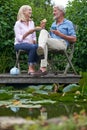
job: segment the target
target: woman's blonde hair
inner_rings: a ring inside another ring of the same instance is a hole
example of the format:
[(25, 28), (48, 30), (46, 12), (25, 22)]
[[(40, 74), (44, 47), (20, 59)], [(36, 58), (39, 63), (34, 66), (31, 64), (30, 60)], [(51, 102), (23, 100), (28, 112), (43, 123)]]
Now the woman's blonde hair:
[[(24, 21), (26, 21), (26, 16), (25, 18), (24, 11), (27, 9), (31, 9), (32, 10), (31, 6), (27, 5), (22, 5), (24, 6), (21, 6), (18, 12), (17, 16), (17, 20)], [(31, 19), (30, 18), (30, 20), (31, 20)]]

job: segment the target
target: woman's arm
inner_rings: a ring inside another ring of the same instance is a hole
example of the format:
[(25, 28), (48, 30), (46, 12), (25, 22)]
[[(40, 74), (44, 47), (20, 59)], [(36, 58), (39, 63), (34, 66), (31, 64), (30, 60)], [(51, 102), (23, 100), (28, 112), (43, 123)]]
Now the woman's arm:
[(25, 39), (28, 35), (34, 33), (32, 32), (37, 31), (34, 29), (36, 28), (32, 29), (27, 32), (23, 35), (22, 39)]

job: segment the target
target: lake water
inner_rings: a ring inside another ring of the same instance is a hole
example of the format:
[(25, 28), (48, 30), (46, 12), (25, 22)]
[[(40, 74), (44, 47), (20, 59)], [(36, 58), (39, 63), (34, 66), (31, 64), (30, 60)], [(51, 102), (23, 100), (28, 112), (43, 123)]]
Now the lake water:
[[(42, 114), (46, 116), (48, 117), (46, 118), (52, 118), (61, 116), (66, 115), (64, 116), (69, 116), (75, 112), (79, 113), (80, 111), (84, 109), (87, 110), (87, 104), (85, 103), (80, 103), (76, 102), (78, 103), (66, 102), (62, 103), (64, 102), (57, 102), (54, 104), (46, 104), (41, 106), (43, 107), (39, 108), (18, 108), (15, 112), (15, 109), (9, 108), (4, 108), (4, 106), (0, 108), (0, 116), (11, 116), (22, 117), (26, 118), (27, 117), (31, 117), (33, 120), (33, 118), (37, 118)], [(42, 109), (45, 108), (45, 111), (41, 111), (41, 109)]]

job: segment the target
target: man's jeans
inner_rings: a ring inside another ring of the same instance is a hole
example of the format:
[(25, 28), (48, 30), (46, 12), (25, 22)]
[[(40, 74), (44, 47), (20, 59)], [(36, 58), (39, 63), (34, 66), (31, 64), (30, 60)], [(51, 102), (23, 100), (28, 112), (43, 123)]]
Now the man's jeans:
[(37, 44), (21, 43), (19, 45), (19, 43), (15, 45), (14, 46), (14, 47), (16, 51), (20, 50), (20, 49), (28, 52), (28, 64), (31, 65), (35, 64), (37, 62), (38, 58), (36, 51), (38, 46)]

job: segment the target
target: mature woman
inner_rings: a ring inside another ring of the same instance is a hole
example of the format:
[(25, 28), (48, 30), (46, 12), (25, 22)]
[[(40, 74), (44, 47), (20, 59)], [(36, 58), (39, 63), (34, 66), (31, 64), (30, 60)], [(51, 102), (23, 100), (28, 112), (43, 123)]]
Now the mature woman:
[(38, 57), (37, 59), (37, 54), (36, 52), (37, 48), (36, 39), (36, 35), (35, 30), (36, 32), (37, 28), (35, 28), (34, 23), (31, 18), (32, 12), (32, 8), (28, 5), (22, 5), (24, 6), (20, 7), (19, 12), (18, 10), (17, 20), (14, 27), (15, 36), (15, 40), (14, 47), (17, 52), (20, 49), (24, 50), (28, 52), (28, 74), (32, 75), (35, 71), (35, 65), (37, 61)]

